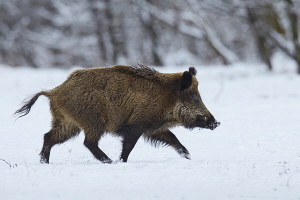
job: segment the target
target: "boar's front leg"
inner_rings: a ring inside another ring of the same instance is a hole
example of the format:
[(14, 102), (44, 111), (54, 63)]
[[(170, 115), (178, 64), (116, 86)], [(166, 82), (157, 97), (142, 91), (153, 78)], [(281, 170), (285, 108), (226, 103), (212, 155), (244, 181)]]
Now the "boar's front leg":
[(123, 137), (122, 144), (122, 152), (120, 156), (120, 160), (124, 162), (127, 162), (129, 155), (143, 132), (142, 127), (137, 125), (126, 125), (122, 127), (117, 131), (117, 134), (122, 136)]
[(145, 134), (144, 136), (147, 141), (149, 141), (152, 145), (157, 146), (160, 144), (173, 147), (181, 157), (183, 157), (187, 159), (191, 159), (188, 150), (184, 147), (173, 133), (169, 130), (164, 130), (166, 131), (161, 131), (149, 134)]

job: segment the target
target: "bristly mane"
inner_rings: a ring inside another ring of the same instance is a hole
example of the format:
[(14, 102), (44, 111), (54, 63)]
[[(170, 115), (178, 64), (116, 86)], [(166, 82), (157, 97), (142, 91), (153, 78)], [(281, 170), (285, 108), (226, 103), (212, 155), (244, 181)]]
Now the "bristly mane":
[(151, 73), (149, 74), (158, 73), (158, 71), (153, 68), (151, 68), (145, 65), (138, 63), (134, 65), (132, 65), (130, 66), (138, 71), (145, 72)]
[(159, 79), (159, 72), (156, 70), (145, 65), (141, 64), (135, 64), (137, 65), (132, 65), (128, 68), (129, 67), (123, 68), (123, 66), (118, 66), (118, 71), (122, 72), (123, 73), (131, 74), (131, 75), (147, 79), (158, 81)]

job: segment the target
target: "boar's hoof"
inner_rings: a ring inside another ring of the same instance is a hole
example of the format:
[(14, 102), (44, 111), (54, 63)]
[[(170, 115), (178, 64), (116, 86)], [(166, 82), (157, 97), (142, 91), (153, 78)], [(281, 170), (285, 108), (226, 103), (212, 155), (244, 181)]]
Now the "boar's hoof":
[(190, 160), (191, 158), (191, 156), (189, 152), (185, 149), (186, 150), (182, 149), (179, 149), (178, 152), (181, 157), (185, 158)]
[(101, 162), (106, 164), (110, 164), (114, 162), (112, 160), (108, 158), (109, 159), (105, 158), (102, 158), (104, 159), (100, 159)]
[(181, 155), (181, 156), (187, 159), (191, 160), (191, 155), (189, 154), (185, 154)]
[(49, 164), (49, 161), (45, 159), (40, 159), (40, 163), (43, 164)]

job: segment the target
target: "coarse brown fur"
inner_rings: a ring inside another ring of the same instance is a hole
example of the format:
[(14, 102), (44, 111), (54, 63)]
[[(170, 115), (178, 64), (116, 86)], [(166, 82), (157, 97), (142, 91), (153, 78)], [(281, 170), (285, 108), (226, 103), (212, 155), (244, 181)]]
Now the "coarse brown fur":
[(160, 73), (144, 65), (130, 66), (124, 66), (118, 65), (113, 67), (76, 70), (70, 74), (65, 82), (51, 90), (39, 92), (21, 108), (15, 112), (23, 116), (28, 114), (32, 106), (40, 95), (48, 96), (50, 103), (50, 107), (53, 118), (52, 121), (52, 128), (44, 137), (44, 144), (41, 153), (41, 162), (49, 163), (50, 150), (56, 144), (60, 144), (77, 135), (83, 130), (85, 134), (85, 139), (84, 144), (92, 153), (96, 158), (103, 162), (108, 163), (112, 162), (109, 157), (98, 147), (98, 142), (103, 134), (107, 132), (123, 137), (123, 147), (120, 159), (126, 162), (130, 153), (140, 136), (142, 135), (149, 141), (155, 145), (161, 143), (171, 146), (182, 156), (186, 158), (190, 158), (189, 153), (176, 137), (169, 129), (171, 127), (182, 125), (188, 128), (200, 127), (213, 129), (219, 125), (203, 104), (198, 89), (198, 82), (195, 76), (196, 72), (195, 68), (191, 68), (183, 73)]

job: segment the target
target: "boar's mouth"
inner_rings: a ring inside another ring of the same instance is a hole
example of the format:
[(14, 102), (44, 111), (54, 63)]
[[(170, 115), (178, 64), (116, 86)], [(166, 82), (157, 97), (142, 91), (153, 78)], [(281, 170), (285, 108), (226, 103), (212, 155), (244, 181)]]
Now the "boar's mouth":
[(209, 129), (212, 130), (213, 130), (218, 127), (221, 123), (215, 120), (213, 116), (209, 117), (210, 118), (199, 116), (190, 124), (189, 128), (196, 128), (196, 127)]

